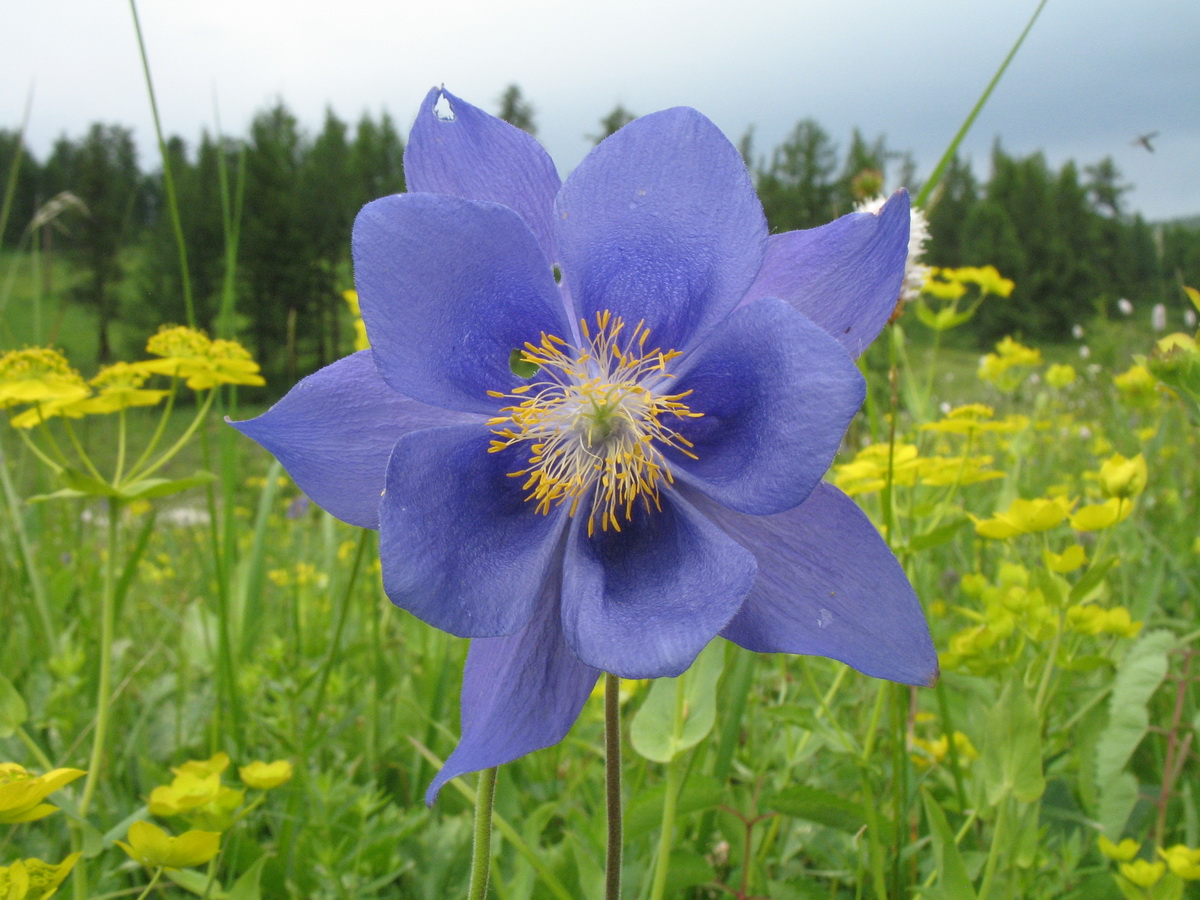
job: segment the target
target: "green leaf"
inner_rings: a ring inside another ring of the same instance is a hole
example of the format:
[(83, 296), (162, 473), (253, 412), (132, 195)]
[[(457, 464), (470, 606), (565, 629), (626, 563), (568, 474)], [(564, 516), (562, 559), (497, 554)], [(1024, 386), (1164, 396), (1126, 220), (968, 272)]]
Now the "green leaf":
[(971, 520), (964, 517), (936, 528), (912, 538), (909, 543), (909, 549), (914, 552), (930, 549), (947, 543), (952, 540), (959, 530)]
[(28, 711), (27, 706), (22, 696), (13, 685), (4, 675), (0, 674), (0, 738), (9, 738), (18, 730), (28, 718)]
[(242, 874), (229, 892), (228, 900), (261, 900), (260, 880), (263, 868), (268, 858), (265, 853)]
[(975, 900), (976, 894), (973, 885), (959, 851), (952, 832), (941, 808), (932, 798), (927, 791), (922, 790), (922, 797), (933, 840), (934, 857), (938, 872), (938, 882), (947, 900)]
[(59, 474), (60, 480), (65, 484), (67, 489), (76, 491), (83, 496), (109, 497), (117, 495), (117, 491), (110, 484), (76, 469), (64, 468)]
[(782, 814), (824, 825), (851, 834), (858, 833), (867, 823), (865, 812), (861, 805), (832, 792), (803, 784), (795, 784), (773, 795), (764, 805)]
[(1094, 564), (1072, 588), (1069, 595), (1070, 604), (1078, 604), (1089, 598), (1100, 585), (1109, 570), (1117, 561), (1117, 557), (1113, 556)]
[(1014, 677), (1006, 685), (998, 701), (987, 716), (986, 741), (981, 760), (989, 804), (996, 805), (1009, 794), (1024, 802), (1033, 802), (1042, 795), (1045, 785), (1042, 769), (1041, 728), (1031, 700), (1019, 677)]
[(206, 896), (211, 900), (228, 900), (228, 896), (217, 881), (210, 886), (208, 876), (198, 871), (190, 869), (164, 869), (164, 876), (188, 892), (201, 897)]
[[(724, 642), (712, 641), (700, 654), (690, 668), (677, 678), (661, 678), (654, 681), (646, 698), (631, 722), (630, 741), (635, 751), (647, 759), (664, 763), (700, 742), (711, 730), (715, 722), (716, 706), (716, 687), (724, 665)], [(683, 690), (683, 713), (679, 731), (675, 733), (675, 718), (677, 686)]]
[(1124, 768), (1150, 726), (1147, 705), (1168, 672), (1168, 654), (1176, 643), (1175, 635), (1165, 630), (1154, 630), (1139, 637), (1121, 661), (1115, 677), (1109, 702), (1109, 721), (1098, 743), (1096, 761), (1097, 782), (1103, 786)]
[[(624, 829), (627, 840), (632, 841), (651, 833), (661, 825), (663, 803), (666, 787), (664, 782), (651, 789), (638, 791), (630, 802), (625, 814)], [(687, 779), (679, 793), (676, 809), (677, 820), (689, 815), (715, 808), (719, 805), (725, 794), (725, 785), (716, 778), (694, 774)]]
[(150, 478), (122, 485), (118, 495), (124, 500), (141, 499), (148, 500), (167, 496), (215, 481), (218, 477), (211, 472), (199, 471), (190, 476), (177, 479)]

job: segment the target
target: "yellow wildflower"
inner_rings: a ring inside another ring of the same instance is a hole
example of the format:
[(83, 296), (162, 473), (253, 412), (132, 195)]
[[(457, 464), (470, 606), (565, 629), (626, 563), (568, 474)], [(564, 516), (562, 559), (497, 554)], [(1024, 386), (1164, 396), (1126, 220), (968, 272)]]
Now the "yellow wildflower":
[(1123, 606), (1117, 606), (1108, 611), (1103, 626), (1103, 630), (1116, 636), (1131, 639), (1139, 634), (1144, 624), (1140, 621), (1132, 621), (1129, 611)]
[(1044, 531), (1054, 527), (1063, 521), (1071, 511), (1071, 501), (1065, 497), (1027, 499), (1016, 498), (1005, 512), (994, 514), (992, 518), (984, 520), (972, 516), (977, 534), (983, 537), (995, 539), (1004, 539), (1023, 534)]
[(1179, 844), (1166, 849), (1158, 848), (1157, 852), (1166, 863), (1171, 872), (1182, 879), (1191, 881), (1200, 879), (1200, 849), (1191, 849), (1185, 845)]
[(1156, 380), (1147, 368), (1140, 364), (1135, 364), (1124, 372), (1113, 377), (1113, 381), (1123, 400), (1131, 405), (1143, 407), (1152, 405), (1157, 401)]
[(82, 378), (59, 351), (48, 348), (29, 348), (7, 352), (0, 357), (0, 408), (23, 404), (71, 401), (87, 396), (89, 392)]
[(361, 312), (357, 292), (353, 290), (343, 291), (343, 297), (350, 308), (354, 323), (355, 331), (355, 351), (369, 349), (369, 342), (364, 322), (361, 317)]
[(244, 801), (245, 791), (222, 785), (218, 790), (215, 797), (185, 814), (184, 818), (190, 825), (207, 831), (222, 832), (231, 827), (235, 819), (235, 813)]
[(1045, 377), (1048, 384), (1056, 388), (1061, 388), (1071, 384), (1076, 380), (1076, 371), (1072, 366), (1065, 364), (1054, 364), (1047, 369)]
[(981, 360), (978, 372), (978, 377), (1004, 391), (1010, 391), (1017, 388), (1026, 373), (1010, 371), (1040, 365), (1042, 361), (1040, 350), (1024, 346), (1010, 338), (1006, 337), (996, 344), (996, 352), (988, 354)]
[(1132, 511), (1133, 505), (1132, 501), (1114, 497), (1100, 504), (1089, 505), (1082, 507), (1072, 515), (1070, 520), (1072, 528), (1081, 532), (1101, 530), (1117, 524), (1127, 518)]
[(219, 851), (220, 834), (213, 832), (191, 830), (177, 837), (170, 836), (161, 829), (149, 822), (139, 821), (131, 825), (128, 832), (128, 843), (120, 841), (116, 842), (132, 859), (150, 868), (184, 868), (202, 865), (216, 856)]
[(1162, 861), (1151, 863), (1140, 858), (1130, 863), (1122, 863), (1119, 868), (1122, 876), (1137, 886), (1144, 888), (1150, 888), (1160, 880), (1166, 869), (1165, 865)]
[(1113, 843), (1107, 836), (1101, 834), (1098, 839), (1098, 846), (1102, 854), (1110, 859), (1120, 862), (1128, 862), (1135, 857), (1140, 848), (1139, 844), (1130, 838), (1125, 838), (1118, 844)]
[(291, 762), (287, 760), (279, 760), (269, 763), (259, 761), (253, 762), (246, 766), (239, 768), (239, 774), (243, 783), (252, 788), (260, 790), (270, 790), (283, 784), (290, 780), (293, 774), (293, 767)]
[(130, 364), (138, 371), (159, 374), (186, 379), (187, 387), (194, 390), (204, 390), (223, 384), (260, 385), (266, 383), (258, 373), (259, 368), (246, 349), (236, 342), (222, 339), (211, 340), (201, 331), (181, 326), (163, 326), (147, 343), (146, 352), (162, 358)]
[(1140, 453), (1130, 459), (1116, 453), (1103, 463), (1099, 471), (1099, 480), (1104, 494), (1111, 498), (1129, 498), (1141, 494), (1146, 485), (1148, 474), (1146, 461), (1143, 455)]
[(1004, 298), (1009, 297), (1016, 286), (1014, 281), (1002, 277), (994, 266), (988, 265), (981, 267), (963, 267), (956, 270), (956, 276), (959, 281), (972, 282), (977, 285), (983, 294), (992, 294)]
[(1048, 569), (1059, 574), (1065, 574), (1077, 569), (1086, 562), (1086, 552), (1080, 544), (1070, 545), (1062, 554), (1056, 554), (1048, 550), (1043, 551), (1043, 559)]
[(56, 894), (58, 888), (70, 873), (81, 854), (73, 853), (57, 865), (51, 864), (35, 858), (19, 860), (6, 867), (0, 867), (0, 899), (5, 900), (47, 900)]
[(84, 775), (85, 771), (69, 768), (59, 768), (40, 776), (34, 776), (23, 767), (15, 763), (0, 763), (0, 824), (8, 825), (34, 821), (45, 817), (56, 811), (57, 807), (42, 802), (48, 795)]
[(169, 817), (188, 813), (216, 799), (221, 789), (219, 772), (203, 775), (190, 771), (181, 771), (169, 786), (157, 786), (151, 792), (148, 806), (152, 815), (163, 817)]
[(222, 774), (230, 764), (230, 758), (227, 753), (221, 751), (206, 760), (190, 760), (177, 767), (172, 768), (172, 772), (177, 775), (188, 774), (203, 778), (213, 774)]

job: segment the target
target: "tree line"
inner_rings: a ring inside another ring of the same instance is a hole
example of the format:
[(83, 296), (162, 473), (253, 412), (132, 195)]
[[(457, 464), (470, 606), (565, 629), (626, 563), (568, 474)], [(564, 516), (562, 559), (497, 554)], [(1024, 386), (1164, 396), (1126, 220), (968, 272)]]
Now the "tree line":
[[(295, 376), (339, 357), (353, 340), (344, 327), (340, 291), (349, 286), (349, 233), (356, 210), (373, 198), (404, 190), (403, 141), (390, 116), (365, 114), (352, 126), (328, 110), (318, 132), (308, 132), (281, 100), (257, 113), (243, 138), (202, 135), (195, 147), (176, 136), (165, 142), (187, 254), (191, 302), (198, 325), (214, 328), (229, 289), (236, 297), (236, 321), (219, 323), (241, 333), (269, 373)], [(1012, 157), (996, 142), (986, 182), (976, 177), (968, 161), (954, 159), (929, 203), (930, 264), (950, 266), (993, 264), (1018, 286), (1008, 301), (985, 304), (971, 326), (980, 343), (1009, 332), (1040, 340), (1065, 340), (1072, 327), (1123, 296), (1147, 304), (1169, 298), (1178, 283), (1200, 284), (1200, 229), (1195, 222), (1153, 225), (1126, 208), (1127, 186), (1110, 158), (1080, 168), (1070, 161), (1055, 171), (1040, 154)], [(95, 309), (100, 325), (100, 355), (110, 356), (109, 324), (120, 317), (151, 331), (158, 323), (186, 321), (185, 293), (161, 163), (144, 172), (129, 128), (97, 122), (83, 136), (60, 138), (44, 162), (30, 156), (16, 132), (0, 130), (0, 175), (12, 181), (10, 215), (0, 236), (0, 247), (26, 247), (35, 239), (42, 251), (67, 255), (82, 273), (72, 298)], [(919, 190), (913, 158), (855, 130), (843, 150), (817, 122), (806, 118), (776, 147), (760, 155), (749, 132), (740, 141), (773, 231), (816, 227), (895, 184)], [(497, 114), (536, 135), (535, 109), (514, 84), (497, 100)], [(598, 121), (596, 143), (635, 117), (619, 105)], [(56, 197), (58, 218), (48, 222), (47, 204)], [(140, 298), (121, 305), (120, 296)]]

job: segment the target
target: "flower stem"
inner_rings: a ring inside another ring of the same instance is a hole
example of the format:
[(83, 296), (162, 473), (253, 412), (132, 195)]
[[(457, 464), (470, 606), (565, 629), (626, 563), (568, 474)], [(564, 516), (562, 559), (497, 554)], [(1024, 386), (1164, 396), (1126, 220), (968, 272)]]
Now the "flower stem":
[[(104, 565), (100, 615), (101, 631), (98, 651), (100, 655), (95, 726), (86, 779), (78, 808), (79, 827), (76, 833), (80, 845), (89, 807), (101, 777), (109, 721), (112, 675), (112, 650), (115, 626), (116, 572), (120, 538), (119, 526), (122, 502), (116, 497), (108, 499), (107, 545)], [(74, 881), (76, 898), (87, 897), (87, 880), (85, 862), (82, 858), (77, 866)]]
[(621, 887), (622, 841), (623, 824), (622, 815), (621, 728), (620, 720), (619, 677), (610, 673), (605, 673), (605, 749), (608, 840), (606, 862), (605, 900), (619, 900)]
[(132, 471), (127, 480), (131, 482), (147, 478), (167, 463), (187, 444), (198, 428), (206, 419), (207, 414), (213, 403), (216, 393), (216, 389), (211, 389), (196, 415), (181, 437), (153, 463), (135, 475)]
[(486, 897), (491, 863), (491, 833), (495, 786), (498, 766), (480, 772), (476, 789), (474, 824), (474, 836), (471, 871), (468, 895), (468, 900), (482, 900)]
[(138, 896), (137, 900), (144, 900), (144, 898), (148, 897), (153, 888), (155, 887), (163, 874), (164, 868), (160, 866), (155, 871), (152, 879), (142, 893)]
[[(674, 757), (667, 764), (667, 778), (665, 788), (660, 839), (651, 893), (651, 900), (663, 900), (672, 847), (677, 798), (683, 772)], [(682, 734), (685, 702), (685, 687), (683, 678), (677, 678), (675, 687), (676, 691), (672, 733), (677, 738)]]

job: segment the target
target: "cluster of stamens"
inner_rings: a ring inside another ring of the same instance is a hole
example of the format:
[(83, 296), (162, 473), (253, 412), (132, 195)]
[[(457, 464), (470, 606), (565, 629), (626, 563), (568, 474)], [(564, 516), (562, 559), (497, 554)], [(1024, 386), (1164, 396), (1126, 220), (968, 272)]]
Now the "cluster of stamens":
[(645, 349), (650, 333), (641, 321), (626, 335), (625, 321), (607, 311), (595, 314), (595, 335), (581, 319), (582, 348), (577, 350), (560, 337), (541, 333), (539, 344), (525, 343), (519, 359), (537, 367), (536, 380), (505, 393), (489, 391), (490, 397), (513, 400), (488, 422), (496, 436), (488, 450), (495, 453), (520, 443), (529, 442), (528, 466), (508, 475), (527, 479), (523, 486), (541, 514), (569, 502), (569, 515), (574, 516), (589, 492), (588, 535), (594, 534), (597, 518), (601, 529), (620, 531), (619, 516), (629, 521), (638, 502), (648, 511), (660, 508), (660, 487), (674, 481), (662, 451), (669, 446), (694, 459), (693, 444), (669, 426), (668, 421), (702, 417), (681, 401), (692, 391), (670, 394), (654, 391), (672, 377), (665, 367), (681, 354), (678, 350)]

